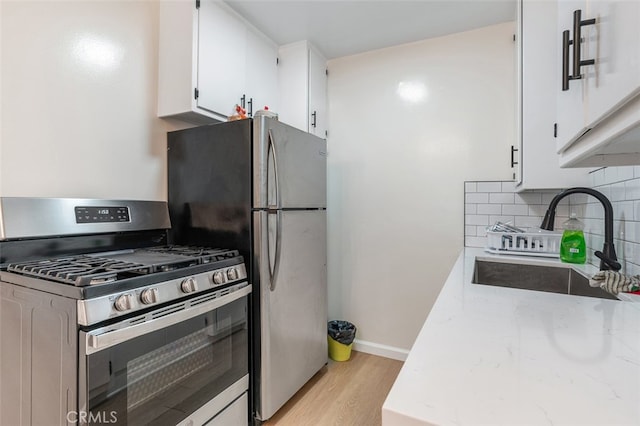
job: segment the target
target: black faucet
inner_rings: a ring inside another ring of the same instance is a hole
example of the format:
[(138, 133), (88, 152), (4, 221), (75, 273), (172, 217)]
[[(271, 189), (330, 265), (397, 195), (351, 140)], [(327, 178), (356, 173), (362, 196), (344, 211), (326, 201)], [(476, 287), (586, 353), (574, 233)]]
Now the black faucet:
[(575, 187), (563, 191), (554, 197), (550, 203), (540, 228), (552, 231), (554, 227), (555, 214), (558, 203), (564, 198), (572, 194), (581, 193), (593, 196), (599, 200), (603, 206), (604, 210), (605, 232), (605, 239), (602, 251), (595, 251), (594, 254), (601, 259), (600, 266), (600, 270), (610, 270), (619, 271), (621, 267), (616, 255), (613, 240), (613, 209), (611, 204), (607, 197), (600, 192), (590, 188), (580, 187)]

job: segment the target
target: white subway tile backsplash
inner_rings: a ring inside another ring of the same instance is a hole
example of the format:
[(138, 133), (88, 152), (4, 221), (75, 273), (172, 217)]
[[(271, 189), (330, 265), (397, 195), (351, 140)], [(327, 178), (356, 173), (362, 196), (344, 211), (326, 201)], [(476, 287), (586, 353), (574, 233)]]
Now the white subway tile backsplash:
[(623, 201), (621, 202), (616, 202), (612, 203), (613, 208), (614, 212), (614, 220), (622, 221), (629, 220), (633, 220), (634, 215), (633, 208), (634, 206), (633, 201)]
[[(475, 247), (484, 247), (486, 243), (486, 226), (498, 221), (511, 224), (526, 230), (538, 229), (550, 202), (560, 190), (540, 190), (515, 193), (514, 182), (509, 181), (497, 182), (479, 182), (465, 182), (465, 245)], [(614, 244), (625, 273), (640, 274), (640, 166), (601, 168), (590, 173), (591, 185), (611, 200), (614, 212)], [(600, 260), (592, 254), (596, 250), (601, 250), (604, 242), (604, 209), (598, 200), (585, 194), (574, 194), (561, 201), (557, 208), (554, 229), (559, 231), (571, 212), (575, 212), (577, 217), (585, 224), (585, 237), (588, 249), (588, 262), (599, 267)]]
[(527, 205), (536, 204), (542, 204), (542, 193), (529, 192), (527, 193), (523, 193), (515, 194), (515, 203), (518, 204), (529, 204)]
[(513, 193), (490, 193), (489, 196), (489, 203), (502, 204), (513, 204), (514, 202), (515, 197)]
[(618, 182), (618, 168), (616, 167), (606, 167), (605, 170), (604, 174), (605, 174), (604, 184), (609, 185)]
[(506, 181), (508, 182), (502, 182), (501, 184), (501, 188), (502, 192), (515, 192), (515, 182), (511, 181)]
[(502, 190), (502, 186), (501, 182), (478, 182), (477, 185), (477, 192), (501, 192)]
[(493, 215), (492, 214), (489, 218), (489, 223), (493, 225), (494, 224), (499, 221), (500, 222), (513, 225), (515, 221), (515, 217), (513, 216)]
[(502, 206), (502, 214), (504, 215), (523, 216), (527, 216), (529, 210), (527, 205), (516, 204), (508, 205), (510, 204), (505, 204), (503, 205)]
[(499, 204), (477, 204), (477, 214), (481, 214), (498, 215), (502, 214), (502, 206)]
[(515, 226), (522, 228), (533, 229), (539, 229), (543, 219), (543, 217), (525, 216), (515, 216)]
[(621, 167), (618, 167), (618, 181), (624, 181), (629, 180), (634, 178), (634, 167), (632, 166), (625, 166)]
[(598, 201), (597, 205), (596, 203), (585, 204), (585, 211), (583, 217), (584, 218), (593, 218), (603, 220), (604, 218), (604, 210), (601, 204)]
[[(616, 236), (626, 242), (640, 241), (640, 222), (625, 221), (617, 222), (619, 226), (616, 230), (614, 225), (614, 231)], [(640, 261), (640, 259), (636, 260)]]
[(597, 187), (603, 185), (605, 181), (605, 168), (600, 168), (590, 173), (591, 182), (591, 186), (593, 187)]
[(621, 201), (626, 199), (625, 194), (625, 183), (621, 182), (614, 184), (610, 186), (610, 194), (608, 198), (613, 202), (617, 201)]
[(465, 246), (470, 247), (479, 247), (481, 248), (486, 247), (487, 243), (487, 237), (466, 237), (465, 240)]
[(486, 226), (477, 226), (476, 229), (476, 235), (480, 237), (486, 237), (487, 233)]
[(487, 226), (489, 223), (489, 216), (487, 215), (465, 215), (465, 223), (468, 225), (482, 225)]
[(528, 216), (534, 216), (543, 217), (545, 214), (548, 208), (548, 206), (540, 204), (536, 205), (528, 205), (529, 210), (528, 212)]
[(465, 202), (468, 203), (488, 203), (489, 201), (489, 194), (487, 193), (469, 193), (465, 195)]
[(635, 179), (633, 180), (629, 180), (625, 182), (624, 181), (625, 197), (626, 200), (636, 200), (640, 199), (640, 179)]

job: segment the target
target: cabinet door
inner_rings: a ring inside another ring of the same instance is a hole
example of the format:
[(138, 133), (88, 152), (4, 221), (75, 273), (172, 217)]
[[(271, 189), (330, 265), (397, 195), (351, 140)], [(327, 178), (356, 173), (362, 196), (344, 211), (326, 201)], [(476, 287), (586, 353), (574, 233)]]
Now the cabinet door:
[(308, 56), (308, 47), (306, 41), (303, 41), (279, 47), (278, 83), (279, 99), (278, 111), (280, 121), (304, 131), (308, 131), (308, 65), (309, 61)]
[(587, 171), (572, 169), (560, 169), (553, 131), (553, 124), (556, 118), (556, 93), (560, 90), (557, 84), (557, 57), (556, 50), (562, 46), (557, 46), (556, 3), (551, 1), (523, 0), (522, 6), (520, 46), (521, 52), (521, 90), (522, 114), (520, 118), (521, 140), (520, 163), (519, 168), (521, 180), (516, 182), (516, 189), (521, 190), (583, 186), (588, 183)]
[(198, 48), (197, 87), (199, 94), (197, 101), (197, 107), (225, 116), (231, 115), (235, 104), (239, 103), (244, 91), (245, 81), (246, 29), (244, 23), (236, 16), (217, 1), (203, 0), (200, 3), (198, 22), (199, 33)]
[[(586, 2), (573, 0), (558, 0), (558, 29), (556, 34), (558, 58), (556, 70), (557, 80), (556, 88), (557, 92), (557, 151), (561, 152), (586, 131), (587, 117), (586, 86), (583, 79), (569, 81), (569, 90), (562, 92), (562, 68), (563, 58), (562, 33), (566, 30), (570, 30), (570, 38), (573, 39), (573, 12), (578, 9), (583, 10), (583, 16), (586, 9)], [(573, 46), (569, 50), (569, 72), (571, 75)]]
[(317, 136), (324, 138), (326, 137), (327, 123), (327, 102), (326, 98), (327, 94), (327, 82), (326, 59), (312, 48), (309, 48), (309, 132)]
[(277, 46), (261, 34), (248, 27), (246, 32), (247, 36), (246, 51), (246, 93), (251, 101), (251, 108), (247, 107), (247, 111), (254, 113), (268, 105), (270, 111), (278, 112), (278, 102), (277, 98), (278, 94), (278, 72), (277, 61), (278, 55)]
[(591, 0), (586, 15), (583, 10), (583, 19), (595, 18), (597, 24), (583, 27), (586, 47), (582, 55), (584, 59), (596, 59), (595, 65), (583, 67), (588, 91), (588, 124), (595, 124), (622, 105), (632, 97), (640, 92), (640, 1), (618, 0)]

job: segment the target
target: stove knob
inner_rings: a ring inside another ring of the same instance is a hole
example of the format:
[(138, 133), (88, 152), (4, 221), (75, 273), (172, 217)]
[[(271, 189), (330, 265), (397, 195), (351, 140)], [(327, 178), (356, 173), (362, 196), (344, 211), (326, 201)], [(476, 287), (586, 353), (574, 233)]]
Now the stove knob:
[(131, 295), (129, 294), (125, 294), (118, 296), (115, 300), (114, 304), (114, 308), (119, 311), (126, 311), (132, 308), (131, 301)]
[(157, 303), (158, 299), (158, 292), (156, 288), (150, 288), (142, 291), (140, 295), (140, 300), (143, 304), (147, 305), (155, 303)]
[(229, 268), (227, 271), (227, 278), (230, 280), (237, 280), (238, 278), (238, 270), (235, 268)]
[(225, 281), (225, 277), (223, 273), (223, 272), (218, 271), (213, 274), (213, 280), (214, 284), (223, 284)]
[(185, 293), (191, 293), (196, 291), (197, 289), (197, 284), (196, 280), (192, 277), (189, 277), (182, 281), (181, 286), (181, 290)]

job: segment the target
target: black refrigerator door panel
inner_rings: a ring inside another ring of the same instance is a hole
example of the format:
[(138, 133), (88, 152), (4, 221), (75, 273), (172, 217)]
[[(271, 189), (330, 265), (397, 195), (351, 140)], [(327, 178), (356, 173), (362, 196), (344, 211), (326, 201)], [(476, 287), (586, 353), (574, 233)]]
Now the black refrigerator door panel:
[(255, 138), (253, 151), (254, 171), (254, 208), (283, 208), (287, 209), (308, 208), (326, 208), (326, 141), (320, 138), (267, 117), (261, 117), (254, 120), (254, 132)]
[(205, 126), (168, 133), (168, 198), (172, 227), (170, 234), (170, 243), (213, 246), (240, 250), (247, 263), (250, 259), (252, 182), (251, 175), (251, 144), (252, 136), (251, 119)]

